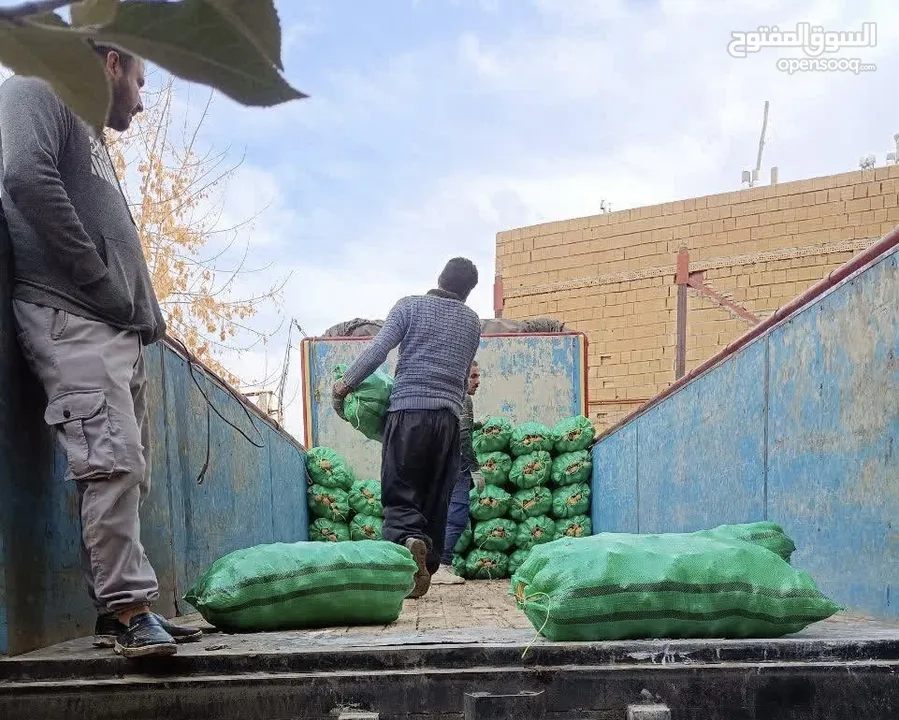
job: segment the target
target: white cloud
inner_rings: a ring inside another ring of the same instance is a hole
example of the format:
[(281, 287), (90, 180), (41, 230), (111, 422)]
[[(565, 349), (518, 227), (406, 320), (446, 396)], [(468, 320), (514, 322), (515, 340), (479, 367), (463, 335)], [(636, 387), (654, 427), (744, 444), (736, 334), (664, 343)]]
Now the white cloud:
[(459, 40), (459, 49), (460, 57), (463, 62), (471, 65), (479, 77), (486, 78), (498, 79), (505, 75), (503, 68), (495, 55), (483, 52), (478, 38), (473, 33), (464, 33)]

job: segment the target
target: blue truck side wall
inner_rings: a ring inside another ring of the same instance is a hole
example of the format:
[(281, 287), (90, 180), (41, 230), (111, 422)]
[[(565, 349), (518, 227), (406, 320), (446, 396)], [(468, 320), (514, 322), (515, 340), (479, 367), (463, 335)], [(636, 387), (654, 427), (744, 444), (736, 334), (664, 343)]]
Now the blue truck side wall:
[[(584, 412), (585, 338), (581, 333), (483, 336), (476, 358), (481, 372), (481, 384), (474, 401), (476, 419), (481, 419), (492, 414), (506, 415), (514, 422), (539, 421), (551, 426), (560, 420)], [(366, 438), (335, 414), (330, 404), (333, 368), (339, 364), (351, 364), (367, 345), (364, 339), (328, 339), (304, 340), (305, 378), (304, 398), (307, 427), (307, 441), (310, 446), (325, 445), (343, 454), (359, 477), (379, 478), (381, 444)], [(395, 349), (381, 368), (392, 375), (396, 362)]]
[(721, 524), (767, 519), (780, 523), (797, 543), (794, 564), (810, 572), (825, 593), (854, 612), (883, 617), (899, 617), (899, 475), (899, 359), (899, 254), (894, 250), (727, 359), (602, 440), (594, 447), (593, 520), (595, 532), (686, 532)]
[[(238, 401), (199, 368), (193, 369), (197, 380), (216, 408), (260, 447), (255, 447), (210, 410), (209, 423), (209, 467), (201, 484), (196, 483), (207, 456), (207, 404), (191, 376), (187, 362), (168, 347), (149, 348), (150, 412), (153, 434), (151, 492), (142, 510), (142, 539), (160, 580), (159, 612), (172, 614), (186, 608), (181, 598), (187, 588), (214, 560), (232, 550), (260, 543), (305, 540), (308, 534), (304, 456), (301, 446), (254, 414), (251, 422)], [(65, 462), (43, 420), (44, 396), (18, 354), (9, 301), (8, 260), (0, 243), (0, 652), (13, 654), (91, 633), (94, 617), (79, 570), (79, 519), (74, 485), (63, 480)]]

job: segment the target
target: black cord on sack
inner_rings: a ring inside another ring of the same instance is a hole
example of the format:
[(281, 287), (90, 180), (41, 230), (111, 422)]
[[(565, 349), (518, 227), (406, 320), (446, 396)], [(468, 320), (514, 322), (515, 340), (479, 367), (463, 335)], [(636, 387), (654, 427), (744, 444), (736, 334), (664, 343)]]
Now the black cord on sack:
[(198, 485), (202, 483), (211, 463), (211, 409), (224, 422), (241, 435), (253, 446), (259, 448), (265, 448), (264, 439), (256, 425), (251, 414), (246, 406), (246, 401), (232, 388), (227, 383), (223, 383), (226, 389), (238, 402), (260, 440), (259, 444), (252, 439), (240, 428), (223, 416), (221, 412), (214, 405), (199, 382), (194, 371), (194, 365), (199, 364), (199, 360), (195, 357), (180, 339), (167, 335), (167, 339), (179, 347), (184, 355), (188, 365), (189, 372), (194, 384), (204, 398), (206, 405), (206, 452), (204, 464), (196, 481)]

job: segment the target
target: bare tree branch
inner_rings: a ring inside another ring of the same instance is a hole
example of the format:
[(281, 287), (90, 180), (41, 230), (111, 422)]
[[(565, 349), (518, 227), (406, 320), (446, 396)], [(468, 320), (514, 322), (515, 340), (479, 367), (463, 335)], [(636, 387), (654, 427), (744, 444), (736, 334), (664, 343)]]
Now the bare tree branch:
[[(176, 82), (168, 77), (146, 95), (147, 107), (127, 133), (111, 138), (110, 148), (114, 153), (114, 162), (130, 201), (160, 304), (174, 335), (229, 382), (240, 380), (221, 366), (219, 358), (226, 353), (242, 353), (267, 342), (274, 334), (251, 321), (264, 306), (272, 306), (283, 324), (280, 301), (287, 278), (273, 283), (268, 291), (243, 293), (238, 290), (239, 282), (250, 274), (270, 271), (271, 265), (249, 268), (251, 228), (271, 205), (267, 205), (248, 218), (234, 219), (226, 214), (225, 184), (242, 166), (244, 154), (235, 162), (228, 149), (201, 147), (202, 127), (209, 115), (214, 93), (205, 96), (199, 114), (183, 113), (180, 123), (176, 118), (184, 104), (175, 102)], [(241, 252), (231, 267), (224, 267), (234, 251)], [(244, 247), (237, 249), (239, 239)]]

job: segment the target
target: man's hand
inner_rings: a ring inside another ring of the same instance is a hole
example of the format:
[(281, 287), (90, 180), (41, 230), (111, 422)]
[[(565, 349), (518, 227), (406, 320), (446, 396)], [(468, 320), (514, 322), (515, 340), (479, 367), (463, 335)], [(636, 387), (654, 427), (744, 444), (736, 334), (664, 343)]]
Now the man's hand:
[(485, 487), (485, 479), (483, 475), (480, 471), (473, 471), (471, 474), (473, 480), (476, 488), (479, 495), (484, 491)]
[(350, 391), (344, 382), (340, 380), (332, 387), (332, 406), (337, 415), (342, 419), (346, 420), (343, 408), (344, 404), (344, 400)]

